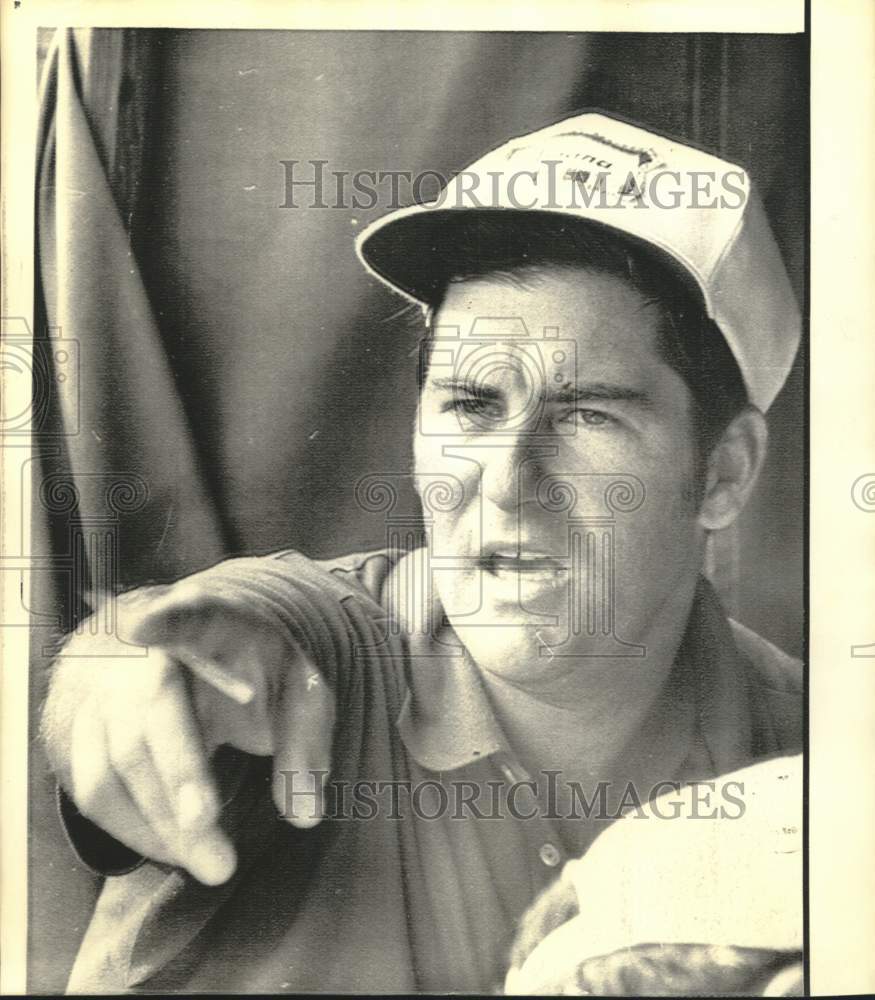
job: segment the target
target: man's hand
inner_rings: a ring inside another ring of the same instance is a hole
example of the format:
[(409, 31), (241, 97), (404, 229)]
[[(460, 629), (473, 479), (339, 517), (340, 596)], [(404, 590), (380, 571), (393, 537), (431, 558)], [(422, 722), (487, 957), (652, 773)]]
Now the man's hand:
[[(183, 867), (204, 884), (221, 884), (232, 875), (236, 862), (234, 849), (218, 823), (221, 807), (209, 759), (217, 747), (226, 743), (248, 753), (274, 756), (274, 802), (284, 815), (287, 801), (302, 802), (301, 794), (291, 798), (285, 781), (290, 771), (304, 777), (302, 792), (312, 790), (307, 778), (312, 771), (329, 771), (334, 718), (334, 698), (321, 674), (280, 630), (220, 599), (186, 594), (184, 580), (159, 597), (134, 593), (118, 600), (118, 637), (81, 635), (69, 642), (57, 666), (44, 712), (43, 729), (49, 756), (60, 781), (82, 814), (133, 850), (155, 860)], [(315, 808), (303, 816), (287, 817), (304, 828), (320, 821)]]
[(798, 987), (802, 945), (802, 758), (798, 755), (761, 761), (708, 782), (692, 784), (658, 797), (605, 829), (582, 858), (568, 862), (555, 883), (543, 892), (524, 916), (511, 955), (505, 990), (509, 994), (593, 993), (599, 995), (781, 995)]

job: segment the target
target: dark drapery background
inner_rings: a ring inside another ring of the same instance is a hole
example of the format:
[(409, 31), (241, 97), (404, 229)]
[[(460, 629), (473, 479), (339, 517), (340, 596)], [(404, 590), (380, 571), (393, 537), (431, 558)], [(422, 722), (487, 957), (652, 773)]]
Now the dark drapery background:
[[(366, 276), (354, 256), (353, 236), (388, 206), (392, 190), (384, 184), (375, 209), (286, 207), (285, 161), (298, 160), (295, 177), (310, 177), (309, 160), (328, 161), (324, 171), (437, 171), (445, 176), (505, 139), (588, 107), (605, 108), (711, 148), (748, 168), (762, 192), (801, 303), (803, 295), (807, 160), (806, 53), (802, 36), (94, 30), (59, 33), (45, 59), (38, 181), (38, 341), (55, 386), (36, 430), (34, 537), (53, 565), (32, 578), (34, 706), (42, 696), (52, 637), (83, 614), (87, 593), (188, 573), (227, 555), (293, 546), (320, 557), (382, 544), (385, 524), (357, 508), (352, 489), (364, 473), (406, 471), (415, 391), (417, 321), (400, 300)], [(795, 654), (802, 647), (803, 383), (801, 360), (770, 414), (772, 448), (762, 482), (739, 528), (715, 543), (709, 566), (730, 612)], [(66, 848), (54, 815), (50, 779), (38, 749), (32, 754), (30, 987), (41, 992), (61, 989), (98, 885)], [(416, 511), (412, 491), (398, 500), (404, 510)]]

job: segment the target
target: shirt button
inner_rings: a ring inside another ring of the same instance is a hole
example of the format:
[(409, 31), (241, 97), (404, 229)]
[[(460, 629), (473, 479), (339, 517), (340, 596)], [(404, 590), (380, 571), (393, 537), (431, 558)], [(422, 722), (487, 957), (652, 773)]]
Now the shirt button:
[(541, 860), (547, 867), (555, 867), (560, 863), (561, 855), (557, 847), (551, 843), (544, 843), (540, 849), (539, 854)]

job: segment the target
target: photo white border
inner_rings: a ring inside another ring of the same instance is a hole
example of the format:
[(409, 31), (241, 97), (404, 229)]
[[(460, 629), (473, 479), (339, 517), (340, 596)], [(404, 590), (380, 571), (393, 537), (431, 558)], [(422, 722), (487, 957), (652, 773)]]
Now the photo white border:
[[(875, 993), (875, 678), (875, 644), (866, 656), (853, 655), (852, 648), (875, 643), (875, 337), (872, 330), (875, 313), (875, 188), (871, 176), (875, 145), (870, 124), (875, 120), (875, 4), (865, 0), (818, 0), (812, 4), (810, 376), (809, 697), (809, 927), (811, 994)], [(861, 476), (872, 482), (867, 506)]]

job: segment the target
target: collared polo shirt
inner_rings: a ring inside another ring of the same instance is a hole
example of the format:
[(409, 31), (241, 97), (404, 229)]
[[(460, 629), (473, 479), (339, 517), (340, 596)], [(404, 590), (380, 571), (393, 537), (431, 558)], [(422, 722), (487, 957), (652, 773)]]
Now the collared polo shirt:
[[(185, 872), (139, 859), (80, 817), (68, 799), (61, 808), (72, 842), (85, 862), (109, 874), (71, 975), (70, 991), (414, 992), (425, 991), (494, 992), (504, 983), (509, 949), (521, 915), (570, 857), (582, 852), (612, 818), (616, 799), (570, 823), (557, 823), (547, 775), (527, 775), (501, 730), (476, 666), (444, 623), (436, 597), (427, 610), (417, 586), (419, 550), (403, 555), (378, 552), (320, 564), (297, 553), (226, 561), (171, 588), (161, 588), (162, 606), (178, 591), (180, 602), (196, 609), (199, 597), (218, 594), (287, 632), (323, 670), (334, 689), (338, 708), (327, 818), (313, 830), (299, 830), (278, 816), (271, 797), (271, 762), (224, 746), (213, 761), (225, 804), (222, 822), (238, 849), (238, 870), (222, 887), (204, 887)], [(726, 619), (709, 584), (701, 580), (684, 638), (662, 695), (626, 754), (638, 792), (652, 779), (682, 782), (717, 776), (769, 755), (795, 752), (802, 746), (800, 665), (756, 635)], [(422, 619), (438, 623), (433, 629), (410, 628)], [(132, 599), (148, 612), (149, 598)]]

